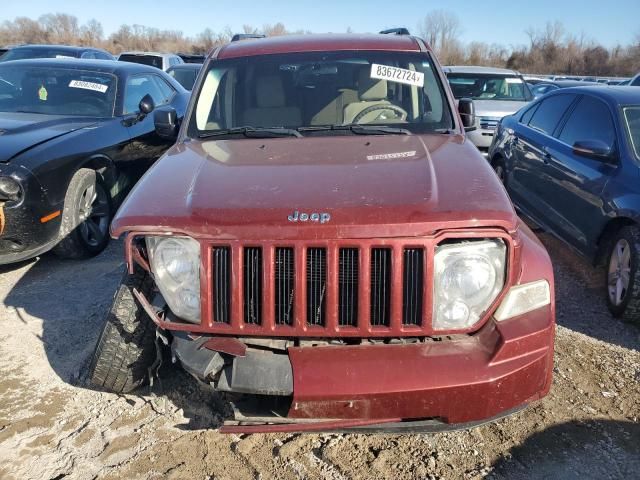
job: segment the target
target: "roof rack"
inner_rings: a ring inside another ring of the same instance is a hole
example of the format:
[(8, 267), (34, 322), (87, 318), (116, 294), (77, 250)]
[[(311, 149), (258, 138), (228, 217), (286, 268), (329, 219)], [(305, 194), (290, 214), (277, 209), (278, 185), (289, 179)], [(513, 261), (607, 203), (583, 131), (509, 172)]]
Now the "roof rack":
[(410, 35), (410, 33), (408, 29), (404, 27), (401, 27), (397, 28), (393, 28), (384, 30), (379, 32), (381, 34), (403, 35)]
[(233, 42), (250, 39), (255, 39), (266, 38), (266, 35), (262, 34), (236, 34), (232, 36), (231, 42)]

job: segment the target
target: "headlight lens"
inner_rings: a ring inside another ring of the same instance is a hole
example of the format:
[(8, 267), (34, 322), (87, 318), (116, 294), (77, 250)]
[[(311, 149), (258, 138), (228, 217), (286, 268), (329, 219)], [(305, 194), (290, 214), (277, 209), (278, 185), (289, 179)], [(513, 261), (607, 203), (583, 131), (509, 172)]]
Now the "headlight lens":
[(167, 237), (151, 236), (146, 238), (151, 268), (154, 275), (156, 283), (166, 302), (173, 313), (184, 320), (196, 323), (200, 323), (200, 244), (195, 240), (188, 237)]
[(4, 176), (0, 176), (0, 200), (11, 201), (18, 201), (21, 195), (22, 189), (19, 182), (12, 177)]
[(475, 324), (501, 291), (505, 283), (506, 247), (501, 239), (472, 241), (437, 246), (434, 261), (434, 299), (433, 326), (435, 330), (455, 330), (467, 328)]

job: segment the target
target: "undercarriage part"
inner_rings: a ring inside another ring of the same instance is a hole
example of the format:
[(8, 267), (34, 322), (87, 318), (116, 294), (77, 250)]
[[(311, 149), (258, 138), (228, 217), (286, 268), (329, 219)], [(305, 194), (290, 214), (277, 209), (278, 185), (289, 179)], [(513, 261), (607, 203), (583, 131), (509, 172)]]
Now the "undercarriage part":
[(179, 360), (184, 369), (198, 378), (204, 380), (212, 378), (224, 367), (225, 360), (221, 354), (201, 347), (208, 339), (208, 337), (202, 337), (193, 341), (185, 332), (173, 332), (173, 341), (171, 345), (173, 359)]
[(307, 432), (340, 433), (377, 433), (400, 434), (435, 433), (465, 430), (496, 421), (521, 411), (527, 405), (522, 405), (503, 412), (493, 417), (477, 421), (455, 424), (447, 424), (436, 418), (428, 419), (407, 420), (388, 418), (390, 419), (315, 419), (303, 422), (296, 420), (271, 417), (265, 417), (262, 422), (258, 417), (244, 416), (236, 417), (235, 420), (225, 421), (224, 426), (220, 429), (220, 433), (233, 434), (278, 433)]
[(274, 395), (287, 396), (293, 394), (293, 374), (288, 355), (276, 354), (263, 351), (247, 350), (245, 357), (235, 357), (231, 366), (227, 366), (223, 371), (215, 387), (217, 390), (231, 392), (265, 395)]

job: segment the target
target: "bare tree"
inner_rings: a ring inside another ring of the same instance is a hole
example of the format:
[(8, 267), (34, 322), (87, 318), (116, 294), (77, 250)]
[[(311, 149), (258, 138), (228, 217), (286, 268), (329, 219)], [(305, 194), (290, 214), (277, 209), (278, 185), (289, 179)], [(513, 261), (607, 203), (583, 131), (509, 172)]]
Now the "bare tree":
[(60, 13), (53, 14), (48, 14), (44, 15), (39, 18), (39, 23), (42, 24), (47, 34), (48, 39), (51, 43), (70, 44), (77, 44), (80, 38), (80, 29), (77, 17), (71, 15)]
[(441, 61), (445, 63), (455, 63), (462, 55), (461, 43), (459, 39), (461, 32), (461, 28), (459, 19), (454, 13), (444, 10), (434, 10), (427, 14), (418, 27), (419, 32), (422, 36), (436, 52)]

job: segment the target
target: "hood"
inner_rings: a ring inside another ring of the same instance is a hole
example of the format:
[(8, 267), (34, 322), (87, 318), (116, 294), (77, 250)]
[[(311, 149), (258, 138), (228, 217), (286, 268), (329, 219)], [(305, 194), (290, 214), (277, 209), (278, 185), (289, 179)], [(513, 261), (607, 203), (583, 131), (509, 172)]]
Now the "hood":
[[(126, 231), (180, 232), (191, 235), (222, 239), (255, 239), (372, 238), (427, 235), (444, 228), (496, 226), (509, 230), (515, 229), (517, 219), (506, 194), (494, 173), (472, 144), (461, 135), (395, 136), (351, 136), (203, 141), (190, 141), (174, 146), (147, 172), (124, 202), (112, 224), (112, 235), (117, 236)], [(301, 221), (303, 214), (326, 221)]]
[(493, 100), (473, 100), (477, 117), (491, 117), (500, 118), (514, 113), (530, 102), (524, 101), (515, 101)]
[(96, 123), (95, 119), (80, 118), (64, 116), (23, 113), (0, 113), (0, 162), (7, 162), (26, 150), (50, 140)]

